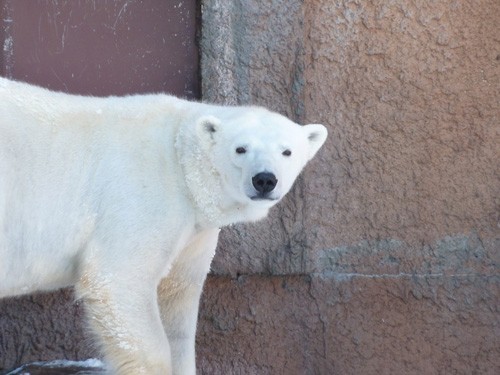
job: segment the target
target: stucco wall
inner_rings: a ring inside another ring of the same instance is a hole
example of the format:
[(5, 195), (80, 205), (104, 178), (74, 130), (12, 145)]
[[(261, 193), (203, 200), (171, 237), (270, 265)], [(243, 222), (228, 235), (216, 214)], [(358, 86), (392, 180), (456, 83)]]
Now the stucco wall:
[(428, 374), (461, 373), (495, 374), (500, 372), (500, 253), (499, 218), (500, 44), (498, 40), (499, 1), (368, 1), (296, 0), (238, 1), (207, 0), (203, 2), (202, 83), (204, 100), (221, 103), (260, 104), (277, 110), (303, 123), (319, 122), (328, 126), (330, 135), (326, 145), (299, 180), (288, 198), (266, 220), (254, 225), (240, 225), (225, 230), (206, 291), (201, 317), (199, 344), (200, 367), (214, 373)]

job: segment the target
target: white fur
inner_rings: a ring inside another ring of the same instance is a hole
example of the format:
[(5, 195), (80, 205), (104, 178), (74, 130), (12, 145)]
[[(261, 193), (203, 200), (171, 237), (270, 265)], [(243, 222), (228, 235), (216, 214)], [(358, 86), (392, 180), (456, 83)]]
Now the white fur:
[[(111, 372), (122, 374), (195, 374), (194, 343), (198, 302), (216, 245), (219, 227), (237, 222), (259, 220), (287, 193), (300, 171), (326, 140), (326, 129), (320, 125), (300, 126), (279, 115), (258, 107), (224, 107), (191, 102), (165, 95), (98, 98), (72, 96), (0, 78), (0, 298), (75, 285), (77, 295), (85, 304), (89, 324), (96, 333)], [(252, 184), (252, 177), (259, 172), (272, 172), (278, 180), (276, 187), (265, 199), (254, 199), (257, 192)], [(234, 152), (239, 147), (245, 147), (246, 153)], [(283, 155), (283, 150), (291, 150), (291, 156)]]

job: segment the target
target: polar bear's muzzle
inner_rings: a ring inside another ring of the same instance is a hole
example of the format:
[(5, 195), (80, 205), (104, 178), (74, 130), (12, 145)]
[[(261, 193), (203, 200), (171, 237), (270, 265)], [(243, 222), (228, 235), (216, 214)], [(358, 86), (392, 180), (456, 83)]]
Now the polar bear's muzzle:
[(276, 186), (278, 181), (276, 177), (273, 173), (267, 172), (261, 172), (252, 177), (252, 183), (254, 187), (258, 194), (250, 199), (255, 200), (276, 200), (276, 198), (270, 196), (270, 193), (274, 190)]

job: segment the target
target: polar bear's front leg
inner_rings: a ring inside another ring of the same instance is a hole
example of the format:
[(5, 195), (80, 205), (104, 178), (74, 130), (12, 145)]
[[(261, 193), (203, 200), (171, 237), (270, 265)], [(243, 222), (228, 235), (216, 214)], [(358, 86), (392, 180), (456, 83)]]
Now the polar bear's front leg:
[(89, 324), (92, 329), (100, 340), (102, 351), (112, 374), (127, 375), (143, 374), (148, 375), (163, 375), (172, 373), (170, 351), (169, 345), (163, 329), (159, 313), (155, 285), (142, 285), (141, 281), (136, 279), (131, 283), (111, 279), (104, 274), (85, 274), (76, 287), (77, 296), (83, 300)]
[(158, 289), (158, 295), (162, 321), (171, 347), (173, 374), (180, 375), (196, 375), (195, 341), (199, 302), (203, 287), (217, 243), (219, 229), (211, 229), (199, 233), (180, 253), (167, 277), (163, 279)]

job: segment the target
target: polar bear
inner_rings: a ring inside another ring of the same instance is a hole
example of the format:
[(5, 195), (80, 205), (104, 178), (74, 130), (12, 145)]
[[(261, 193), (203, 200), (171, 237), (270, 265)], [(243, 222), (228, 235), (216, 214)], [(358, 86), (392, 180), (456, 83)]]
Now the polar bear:
[(216, 247), (219, 228), (233, 223), (260, 220), (289, 191), (298, 174), (323, 144), (327, 136), (326, 128), (318, 124), (301, 126), (280, 115), (258, 107), (227, 107), (193, 102), (162, 94), (101, 98), (74, 96), (0, 78), (0, 298), (70, 286), (74, 286), (77, 299), (83, 300), (89, 325), (95, 333), (111, 374), (195, 374), (195, 335), (199, 298)]

